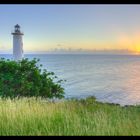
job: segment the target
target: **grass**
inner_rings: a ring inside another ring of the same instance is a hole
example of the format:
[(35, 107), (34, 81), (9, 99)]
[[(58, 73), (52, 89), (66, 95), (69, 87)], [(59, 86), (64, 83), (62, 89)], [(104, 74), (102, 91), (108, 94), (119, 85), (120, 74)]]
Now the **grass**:
[(0, 135), (18, 135), (16, 136), (23, 135), (63, 135), (69, 135), (67, 136), (74, 135), (140, 135), (140, 106), (136, 106), (120, 107), (119, 105), (115, 105), (97, 102), (93, 96), (85, 100), (64, 100), (60, 102), (52, 102), (39, 98), (38, 99), (34, 98), (25, 98), (10, 100), (12, 99), (0, 99)]

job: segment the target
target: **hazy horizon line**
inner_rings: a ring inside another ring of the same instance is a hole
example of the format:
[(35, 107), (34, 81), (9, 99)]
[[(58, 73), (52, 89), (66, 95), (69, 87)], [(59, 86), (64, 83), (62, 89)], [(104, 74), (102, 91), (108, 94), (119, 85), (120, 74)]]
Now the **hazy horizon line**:
[[(49, 50), (35, 51), (24, 51), (24, 53), (132, 53), (133, 51), (129, 49), (80, 49), (82, 48), (76, 49), (68, 49), (58, 48), (60, 49), (56, 48), (54, 49)], [(11, 54), (13, 53), (12, 50), (7, 50), (3, 51), (5, 50), (0, 50), (0, 54), (7, 53), (5, 54), (9, 53)]]

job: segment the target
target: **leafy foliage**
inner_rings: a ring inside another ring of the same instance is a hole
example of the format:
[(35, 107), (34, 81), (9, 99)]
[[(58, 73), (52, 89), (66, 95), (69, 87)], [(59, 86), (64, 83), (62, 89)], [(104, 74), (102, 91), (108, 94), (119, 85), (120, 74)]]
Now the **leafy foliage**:
[(40, 69), (42, 65), (40, 65), (38, 66), (37, 62), (39, 62), (39, 59), (34, 58), (33, 60), (29, 60), (26, 58), (16, 62), (8, 59), (1, 58), (0, 61), (0, 96), (3, 97), (12, 97), (10, 98), (25, 96), (25, 97), (29, 97), (33, 96), (38, 97), (38, 96), (50, 98), (56, 97), (57, 98), (63, 98), (64, 96), (64, 90), (61, 85), (61, 82), (64, 80), (60, 80), (56, 82), (54, 82), (54, 79), (58, 79), (57, 78), (53, 72), (48, 72), (45, 68), (42, 72), (41, 69)]

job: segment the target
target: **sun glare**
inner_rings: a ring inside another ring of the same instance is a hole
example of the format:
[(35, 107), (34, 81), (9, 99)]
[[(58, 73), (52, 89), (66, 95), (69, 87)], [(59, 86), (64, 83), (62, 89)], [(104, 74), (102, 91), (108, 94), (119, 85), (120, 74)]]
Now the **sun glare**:
[(134, 54), (139, 55), (140, 55), (140, 45), (138, 45), (135, 47), (134, 48), (132, 51)]

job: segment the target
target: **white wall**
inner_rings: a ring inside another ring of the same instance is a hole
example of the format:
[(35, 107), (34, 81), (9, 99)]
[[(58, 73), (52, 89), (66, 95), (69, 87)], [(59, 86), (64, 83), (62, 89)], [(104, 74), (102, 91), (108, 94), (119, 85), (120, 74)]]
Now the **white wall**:
[(14, 60), (21, 60), (23, 57), (24, 56), (23, 51), (23, 46), (22, 35), (13, 35), (13, 54)]

